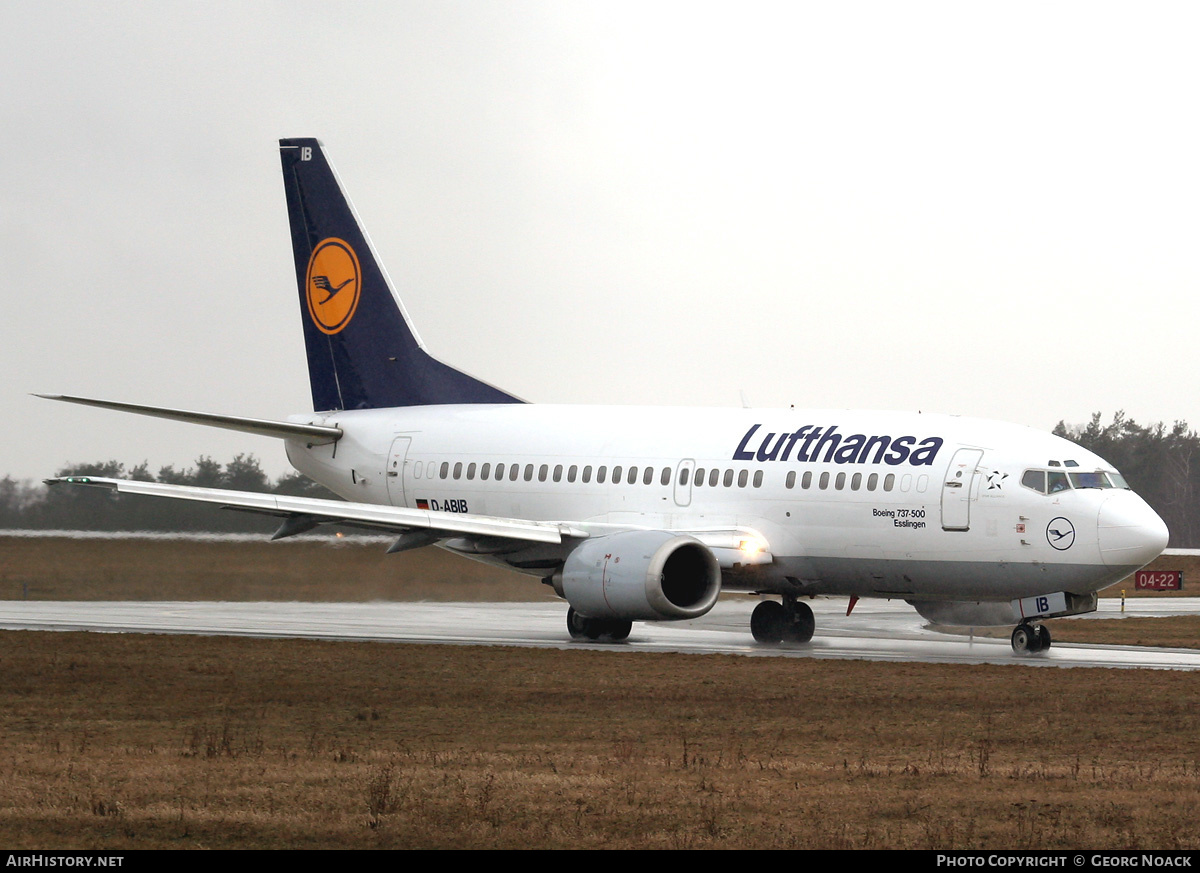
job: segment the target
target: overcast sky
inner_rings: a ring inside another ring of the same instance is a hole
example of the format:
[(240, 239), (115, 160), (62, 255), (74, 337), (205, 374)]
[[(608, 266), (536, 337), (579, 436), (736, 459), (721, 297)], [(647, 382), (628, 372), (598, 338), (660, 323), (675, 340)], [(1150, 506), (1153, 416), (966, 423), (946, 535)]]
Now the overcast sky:
[(276, 140), (281, 137), (320, 137), (431, 351), (448, 362), (532, 401), (730, 406), (798, 406), (918, 409), (1011, 420), (1042, 429), (1124, 409), (1138, 421), (1200, 420), (1195, 292), (1200, 286), (1199, 14), (1187, 3), (847, 3), (393, 2), (77, 3), (7, 0), (0, 38), (1, 219), (5, 260), (2, 401), (10, 416), (0, 473), (39, 479), (66, 463), (113, 458), (157, 467), (252, 450), (273, 476), (287, 468), (278, 442), (33, 399), (29, 392), (66, 393), (275, 419), (310, 406)]

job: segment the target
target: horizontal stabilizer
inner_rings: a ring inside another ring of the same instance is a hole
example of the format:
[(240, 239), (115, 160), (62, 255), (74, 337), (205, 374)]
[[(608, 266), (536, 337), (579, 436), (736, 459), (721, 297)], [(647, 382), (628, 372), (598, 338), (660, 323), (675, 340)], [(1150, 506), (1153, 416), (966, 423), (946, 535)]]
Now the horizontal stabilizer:
[(267, 420), (223, 415), (85, 398), (72, 396), (37, 394), (33, 396), (84, 405), (215, 427), (258, 435), (280, 438), (305, 438), (313, 445), (330, 444), (341, 438), (343, 431), (338, 427)]
[[(214, 503), (230, 508), (284, 517), (299, 517), (301, 525), (317, 519), (319, 523), (342, 523), (374, 529), (400, 532), (421, 529), (440, 534), (434, 540), (450, 536), (497, 537), (527, 542), (560, 543), (566, 538), (586, 538), (589, 534), (578, 527), (561, 523), (532, 521), (310, 498), (98, 477), (78, 476), (46, 479), (48, 485), (69, 484), (104, 487), (119, 492)], [(283, 536), (289, 535), (287, 530), (281, 529)]]

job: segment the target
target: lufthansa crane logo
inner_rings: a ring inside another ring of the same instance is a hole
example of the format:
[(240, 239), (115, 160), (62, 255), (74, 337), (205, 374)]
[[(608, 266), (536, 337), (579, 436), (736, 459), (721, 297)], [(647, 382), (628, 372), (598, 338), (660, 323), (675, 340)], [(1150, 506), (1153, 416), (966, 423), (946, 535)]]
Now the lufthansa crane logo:
[(1070, 548), (1075, 538), (1075, 530), (1071, 522), (1063, 517), (1056, 517), (1047, 525), (1047, 538), (1050, 545), (1057, 550), (1065, 550)]
[(311, 255), (307, 270), (306, 293), (308, 311), (314, 323), (322, 332), (332, 335), (344, 329), (353, 317), (361, 295), (361, 271), (357, 255), (349, 244), (339, 238), (327, 238), (318, 244)]

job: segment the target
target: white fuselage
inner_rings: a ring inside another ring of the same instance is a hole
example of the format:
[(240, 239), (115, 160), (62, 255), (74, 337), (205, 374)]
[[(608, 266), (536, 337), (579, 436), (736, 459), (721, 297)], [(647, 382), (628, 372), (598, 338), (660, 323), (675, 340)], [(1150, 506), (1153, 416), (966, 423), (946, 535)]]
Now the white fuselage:
[[(1021, 484), (1026, 471), (1117, 471), (1104, 460), (1068, 441), (1026, 427), (943, 415), (837, 410), (698, 409), (497, 404), (312, 413), (291, 420), (342, 427), (345, 435), (336, 445), (311, 446), (289, 439), (287, 455), (296, 468), (351, 501), (487, 516), (569, 522), (593, 533), (637, 529), (744, 534), (761, 538), (768, 560), (723, 561), (726, 589), (900, 597), (912, 600), (1012, 600), (1058, 590), (1084, 594), (1108, 586), (1156, 556), (1166, 544), (1166, 528), (1152, 509), (1127, 488), (1070, 487), (1050, 494)], [(506, 556), (504, 563), (534, 574), (547, 564), (532, 552), (522, 561)]]

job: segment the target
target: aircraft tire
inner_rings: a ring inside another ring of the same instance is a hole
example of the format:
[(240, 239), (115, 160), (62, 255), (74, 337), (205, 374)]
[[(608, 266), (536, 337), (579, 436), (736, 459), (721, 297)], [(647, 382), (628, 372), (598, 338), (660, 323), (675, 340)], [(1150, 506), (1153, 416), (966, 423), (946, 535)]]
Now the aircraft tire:
[(1051, 646), (1052, 640), (1050, 630), (1046, 625), (1042, 624), (1037, 627), (1039, 646), (1038, 651), (1047, 651)]
[(755, 607), (751, 619), (751, 630), (755, 640), (760, 643), (770, 645), (776, 645), (783, 641), (788, 623), (788, 617), (784, 606), (776, 601), (763, 601)]
[(801, 644), (811, 642), (815, 629), (815, 618), (811, 608), (807, 603), (797, 602), (793, 604), (794, 612), (786, 629), (786, 642)]
[(589, 620), (578, 614), (572, 607), (568, 609), (566, 622), (569, 633), (572, 639), (583, 639), (587, 637), (587, 628)]
[(607, 632), (610, 639), (615, 642), (622, 642), (628, 638), (632, 630), (632, 621), (612, 620), (609, 624)]
[(1033, 627), (1026, 623), (1021, 623), (1014, 630), (1011, 639), (1011, 643), (1014, 653), (1021, 655), (1039, 652), (1037, 634)]

